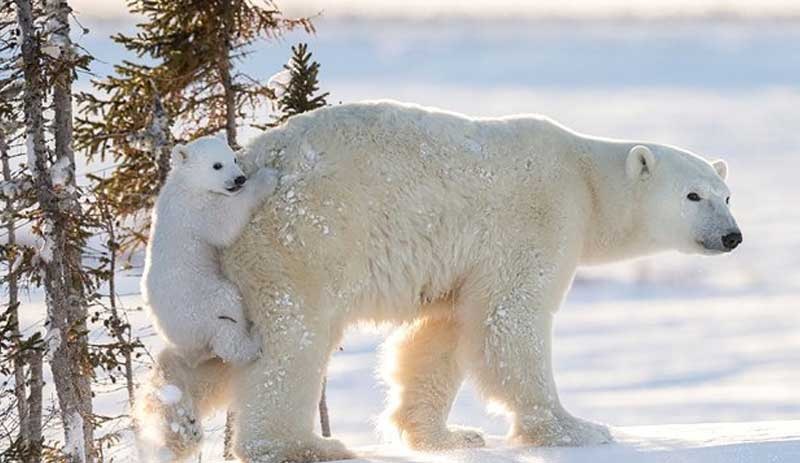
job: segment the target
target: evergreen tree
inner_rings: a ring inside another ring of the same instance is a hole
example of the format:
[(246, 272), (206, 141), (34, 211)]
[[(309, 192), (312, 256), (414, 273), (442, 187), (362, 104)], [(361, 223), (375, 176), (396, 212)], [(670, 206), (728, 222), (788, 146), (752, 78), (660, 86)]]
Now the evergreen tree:
[[(292, 47), (292, 55), (288, 64), (285, 64), (283, 73), (277, 77), (273, 87), (277, 97), (277, 107), (278, 113), (274, 126), (283, 123), (290, 117), (325, 106), (328, 93), (316, 94), (319, 90), (318, 74), (320, 66), (318, 62), (312, 60), (312, 53), (308, 52), (308, 46), (304, 42)], [(287, 80), (281, 83), (280, 80)]]
[[(16, 18), (19, 30), (23, 86), (22, 99), (25, 117), (27, 167), (36, 197), (36, 223), (34, 230), (43, 240), (35, 256), (46, 296), (47, 315), (46, 319), (48, 352), (64, 435), (63, 453), (68, 462), (91, 462), (94, 458), (94, 421), (91, 384), (93, 373), (88, 354), (87, 317), (88, 312), (87, 291), (88, 281), (82, 267), (82, 254), (87, 236), (82, 220), (81, 193), (75, 179), (75, 162), (72, 146), (72, 85), (77, 69), (86, 69), (89, 58), (76, 52), (70, 39), (69, 6), (65, 0), (48, 0), (42, 5), (31, 0), (16, 0)], [(48, 122), (44, 111), (52, 109), (53, 120)], [(53, 139), (52, 145), (46, 141), (49, 134)]]
[[(314, 28), (308, 19), (286, 19), (271, 2), (255, 3), (249, 0), (198, 0), (178, 2), (170, 0), (129, 0), (130, 11), (145, 17), (134, 36), (117, 35), (111, 38), (152, 65), (126, 61), (115, 67), (115, 75), (92, 83), (101, 96), (85, 93), (79, 96), (82, 116), (78, 118), (77, 140), (80, 148), (92, 158), (112, 159), (118, 166), (103, 184), (119, 206), (118, 213), (124, 217), (134, 216), (152, 207), (155, 195), (166, 174), (169, 149), (163, 148), (174, 141), (185, 142), (197, 137), (224, 130), (229, 144), (238, 148), (237, 127), (243, 122), (253, 123), (254, 110), (267, 102), (272, 95), (267, 86), (236, 70), (237, 61), (248, 54), (256, 41), (278, 37), (286, 30), (300, 27), (311, 33)], [(147, 217), (139, 217), (133, 228), (124, 231), (123, 247), (144, 244), (149, 226)], [(169, 126), (177, 128), (176, 141), (161, 135), (160, 140), (170, 139), (155, 150), (153, 142), (153, 129), (169, 135)]]
[(19, 53), (16, 17), (10, 0), (0, 2), (0, 162), (2, 177), (0, 184), (0, 198), (3, 202), (1, 226), (5, 235), (0, 250), (0, 262), (3, 266), (2, 282), (6, 290), (6, 305), (0, 312), (0, 374), (9, 379), (0, 381), (0, 422), (4, 423), (0, 438), (0, 461), (39, 462), (42, 454), (43, 376), (43, 349), (41, 333), (37, 331), (30, 335), (23, 335), (20, 326), (20, 293), (38, 273), (33, 263), (34, 249), (17, 242), (17, 230), (30, 219), (29, 212), (35, 201), (31, 179), (25, 169), (20, 168), (18, 158), (25, 154), (19, 149), (24, 139), (24, 115), (22, 105), (23, 80), (18, 62), (20, 57)]

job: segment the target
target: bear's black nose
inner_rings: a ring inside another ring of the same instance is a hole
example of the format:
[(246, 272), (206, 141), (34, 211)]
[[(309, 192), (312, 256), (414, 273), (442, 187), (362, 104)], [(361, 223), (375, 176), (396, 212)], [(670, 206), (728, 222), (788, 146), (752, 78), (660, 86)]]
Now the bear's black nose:
[(742, 234), (739, 232), (734, 232), (726, 234), (722, 238), (722, 242), (724, 247), (728, 250), (732, 250), (736, 248), (742, 241)]
[(237, 177), (236, 177), (234, 181), (237, 186), (241, 186), (244, 185), (247, 180), (247, 179), (245, 176), (241, 175)]

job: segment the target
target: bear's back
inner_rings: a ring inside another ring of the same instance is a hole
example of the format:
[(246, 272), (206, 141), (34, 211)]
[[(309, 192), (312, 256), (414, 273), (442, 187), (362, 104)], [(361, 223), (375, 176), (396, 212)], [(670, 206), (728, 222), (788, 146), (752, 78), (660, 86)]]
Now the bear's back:
[(493, 175), (504, 176), (504, 170), (512, 173), (525, 166), (530, 174), (548, 178), (548, 171), (573, 162), (569, 154), (565, 157), (562, 148), (571, 144), (578, 135), (543, 116), (527, 115), (498, 118), (472, 118), (459, 114), (420, 106), (389, 101), (377, 101), (345, 104), (322, 108), (292, 117), (283, 126), (263, 133), (249, 146), (245, 160), (252, 168), (266, 166), (275, 168), (289, 179), (314, 174), (315, 169), (354, 169), (375, 178), (384, 177), (400, 164), (415, 171), (418, 176), (458, 173), (462, 181), (470, 181), (472, 176), (484, 181)]

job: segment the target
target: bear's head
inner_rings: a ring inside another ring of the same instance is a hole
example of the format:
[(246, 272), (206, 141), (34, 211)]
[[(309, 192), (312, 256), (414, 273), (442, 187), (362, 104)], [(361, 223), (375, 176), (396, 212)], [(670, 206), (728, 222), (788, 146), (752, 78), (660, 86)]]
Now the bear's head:
[(727, 164), (721, 160), (709, 162), (693, 154), (673, 147), (653, 145), (649, 146), (636, 145), (628, 153), (626, 163), (626, 174), (640, 193), (640, 218), (652, 246), (659, 249), (675, 249), (682, 252), (698, 254), (717, 254), (731, 251), (742, 242), (742, 234), (730, 210), (730, 192), (725, 182), (727, 175)]
[(247, 179), (239, 165), (239, 161), (235, 153), (224, 140), (215, 136), (204, 136), (186, 144), (179, 144), (174, 147), (172, 153), (172, 167), (170, 176), (174, 178), (180, 177), (180, 182), (188, 188), (199, 193), (209, 192), (226, 195), (233, 195), (239, 192), (245, 184)]

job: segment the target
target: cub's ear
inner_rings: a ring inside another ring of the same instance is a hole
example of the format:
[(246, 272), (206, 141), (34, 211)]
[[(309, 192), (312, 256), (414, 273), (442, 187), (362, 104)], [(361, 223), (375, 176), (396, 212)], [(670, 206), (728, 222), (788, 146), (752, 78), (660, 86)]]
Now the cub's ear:
[(641, 145), (635, 146), (629, 151), (626, 162), (626, 173), (630, 179), (644, 179), (650, 176), (656, 164), (657, 160), (654, 154), (648, 147)]
[(174, 166), (179, 165), (183, 163), (188, 159), (189, 153), (188, 149), (187, 149), (186, 145), (180, 144), (176, 144), (173, 148), (171, 154), (172, 165)]
[(716, 160), (711, 163), (712, 166), (718, 175), (724, 180), (726, 180), (728, 173), (728, 167), (726, 161), (719, 159), (721, 160)]

